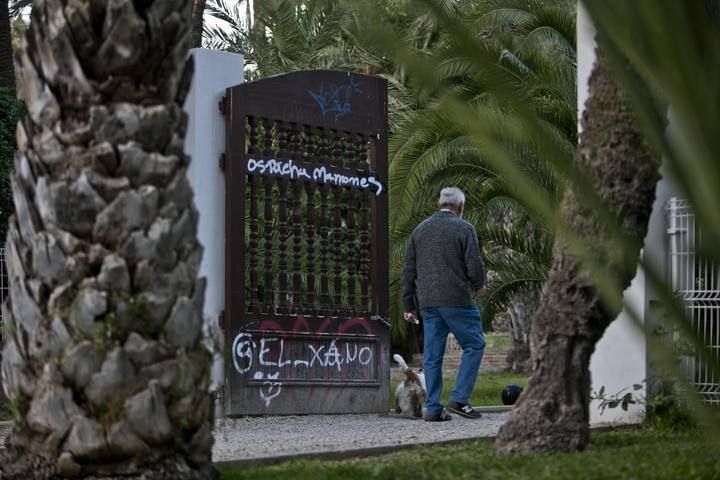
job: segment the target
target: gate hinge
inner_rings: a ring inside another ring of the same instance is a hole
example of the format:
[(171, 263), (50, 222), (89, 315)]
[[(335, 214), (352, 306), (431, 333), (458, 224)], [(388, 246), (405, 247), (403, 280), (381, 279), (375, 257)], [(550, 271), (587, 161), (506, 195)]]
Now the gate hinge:
[(218, 326), (219, 326), (221, 330), (225, 330), (225, 310), (223, 310), (219, 313), (218, 318)]
[(220, 170), (224, 172), (226, 168), (226, 158), (227, 158), (225, 153), (221, 153), (219, 157), (219, 166)]
[(378, 321), (384, 325), (389, 328), (391, 328), (391, 323), (385, 319), (380, 315), (374, 315), (369, 318), (374, 321)]
[(226, 96), (222, 96), (218, 104), (218, 107), (221, 114), (224, 115), (226, 114), (227, 106), (227, 101)]

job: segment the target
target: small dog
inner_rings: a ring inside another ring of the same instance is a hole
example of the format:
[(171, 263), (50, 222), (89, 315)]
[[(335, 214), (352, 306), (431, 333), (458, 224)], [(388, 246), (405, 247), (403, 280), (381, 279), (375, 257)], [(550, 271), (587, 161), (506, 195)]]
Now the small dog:
[(422, 418), (424, 413), (424, 405), (427, 395), (425, 381), (425, 377), (422, 371), (413, 371), (407, 364), (401, 355), (396, 354), (392, 357), (400, 366), (406, 377), (405, 381), (398, 385), (395, 392), (395, 413), (413, 417)]

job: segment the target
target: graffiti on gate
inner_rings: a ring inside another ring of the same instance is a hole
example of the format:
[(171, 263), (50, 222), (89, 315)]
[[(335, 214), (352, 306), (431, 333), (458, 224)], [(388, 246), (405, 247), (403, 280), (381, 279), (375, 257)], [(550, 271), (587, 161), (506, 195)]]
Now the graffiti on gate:
[[(337, 381), (350, 379), (372, 381), (376, 379), (376, 343), (365, 338), (361, 339), (344, 336), (342, 325), (335, 336), (326, 333), (322, 336), (293, 336), (292, 332), (284, 332), (284, 336), (280, 335), (274, 336), (272, 330), (268, 330), (256, 332), (242, 331), (235, 338), (232, 345), (232, 359), (234, 368), (238, 374), (247, 375), (259, 384), (259, 396), (267, 408), (281, 393), (284, 385), (288, 382), (307, 382), (315, 380)], [(345, 329), (364, 325), (368, 327), (364, 319), (351, 319), (343, 325)], [(295, 329), (305, 321), (300, 317)]]
[(362, 93), (361, 85), (360, 81), (350, 76), (346, 84), (332, 84), (326, 88), (322, 83), (319, 92), (308, 91), (308, 94), (317, 102), (320, 107), (323, 118), (328, 114), (334, 114), (335, 122), (343, 116), (352, 112), (352, 108), (351, 97), (353, 92)]
[(325, 166), (304, 166), (291, 159), (287, 161), (274, 159), (261, 159), (249, 158), (246, 165), (248, 173), (258, 173), (262, 175), (268, 175), (296, 179), (300, 178), (314, 181), (318, 183), (326, 183), (332, 185), (347, 187), (353, 187), (363, 189), (374, 189), (377, 197), (383, 192), (383, 186), (381, 182), (377, 180), (375, 176), (357, 175), (348, 175), (334, 171)]
[(257, 366), (283, 368), (288, 366), (310, 368), (319, 367), (332, 368), (342, 373), (344, 365), (350, 365), (357, 361), (362, 365), (369, 365), (373, 358), (373, 349), (369, 346), (361, 346), (347, 342), (342, 342), (337, 339), (332, 339), (329, 344), (312, 343), (306, 344), (308, 356), (301, 358), (285, 358), (285, 338), (268, 337), (254, 338), (252, 334), (244, 331), (236, 337), (233, 344), (233, 360), (235, 369), (242, 375), (252, 370), (257, 357)]

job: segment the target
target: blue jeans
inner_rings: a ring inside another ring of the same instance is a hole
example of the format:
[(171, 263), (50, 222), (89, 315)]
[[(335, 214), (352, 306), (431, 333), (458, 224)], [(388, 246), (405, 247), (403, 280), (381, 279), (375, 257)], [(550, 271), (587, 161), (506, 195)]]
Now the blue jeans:
[(475, 305), (471, 307), (433, 307), (420, 309), (424, 324), (424, 347), (423, 364), (426, 383), (427, 397), (425, 404), (425, 414), (430, 415), (440, 414), (443, 408), (440, 397), (442, 392), (442, 366), (448, 332), (452, 332), (463, 351), (461, 362), (456, 378), (455, 387), (450, 396), (450, 400), (462, 404), (467, 404), (476, 381), (485, 346), (485, 342), (479, 310)]

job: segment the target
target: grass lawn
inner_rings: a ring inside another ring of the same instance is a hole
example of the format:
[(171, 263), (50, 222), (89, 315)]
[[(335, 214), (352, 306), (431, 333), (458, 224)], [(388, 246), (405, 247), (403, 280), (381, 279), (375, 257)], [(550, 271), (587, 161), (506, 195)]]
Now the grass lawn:
[[(502, 373), (484, 373), (481, 365), (480, 373), (470, 400), (470, 404), (477, 406), (493, 406), (502, 405), (501, 396), (502, 389), (507, 385), (513, 383), (521, 386), (525, 388), (530, 374)], [(496, 348), (506, 348), (511, 346), (512, 341), (509, 335), (489, 333), (485, 335), (486, 345), (486, 351)], [(443, 392), (442, 397), (443, 401), (447, 401), (454, 385), (454, 371), (450, 375), (446, 369), (443, 381)], [(403, 381), (404, 377), (401, 373), (397, 372), (391, 376), (391, 407), (394, 406), (394, 395), (395, 389), (399, 382)]]
[[(469, 403), (474, 406), (491, 406), (502, 405), (501, 396), (502, 389), (507, 385), (513, 383), (526, 387), (529, 378), (528, 374), (504, 373), (492, 373), (484, 374), (481, 370)], [(443, 393), (442, 398), (446, 402), (454, 385), (454, 377), (446, 377), (443, 381)]]
[(486, 344), (486, 348), (509, 348), (512, 344), (512, 338), (508, 335), (503, 335), (491, 333), (486, 333), (485, 336)]
[(523, 479), (544, 480), (647, 479), (670, 480), (707, 480), (720, 479), (720, 457), (717, 446), (712, 446), (695, 429), (676, 434), (641, 427), (610, 432), (593, 433), (590, 447), (585, 452), (527, 456), (499, 457), (494, 454), (492, 441), (486, 440), (441, 446), (425, 446), (381, 456), (341, 461), (301, 460), (268, 467), (247, 467), (222, 470), (222, 480), (261, 479), (379, 479), (438, 480), (459, 479), (508, 480)]
[[(488, 373), (486, 374), (481, 372), (476, 383), (473, 393), (470, 400), (470, 404), (474, 406), (493, 406), (502, 405), (501, 396), (501, 391), (507, 384), (514, 383), (518, 384), (523, 387), (527, 386), (528, 374), (500, 373)], [(443, 401), (447, 401), (454, 384), (454, 377), (450, 376), (445, 376), (443, 380), (443, 392), (442, 397)], [(394, 406), (394, 393), (396, 387), (403, 377), (397, 376), (391, 379), (391, 406)]]

